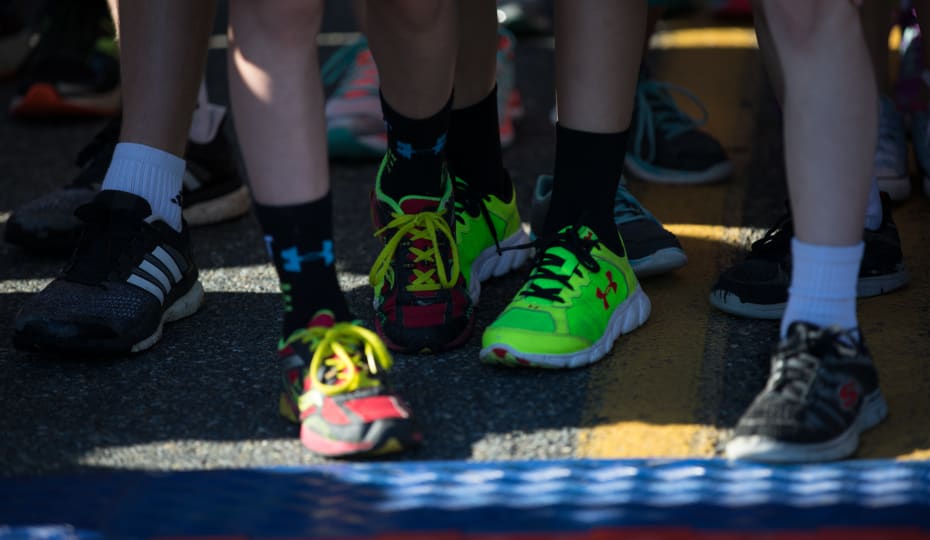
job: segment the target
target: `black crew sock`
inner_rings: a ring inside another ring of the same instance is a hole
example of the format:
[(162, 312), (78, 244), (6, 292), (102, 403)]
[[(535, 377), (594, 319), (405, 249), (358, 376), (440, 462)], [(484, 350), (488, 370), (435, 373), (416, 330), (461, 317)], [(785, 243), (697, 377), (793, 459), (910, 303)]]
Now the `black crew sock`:
[(467, 182), (470, 189), (482, 195), (492, 194), (505, 201), (510, 201), (513, 191), (512, 182), (504, 170), (500, 140), (497, 100), (497, 86), (487, 96), (476, 104), (460, 109), (452, 109), (447, 149), (447, 157), (451, 173)]
[(623, 253), (622, 245), (613, 218), (613, 205), (623, 167), (628, 130), (614, 133), (594, 133), (575, 130), (556, 125), (556, 158), (550, 209), (545, 222), (544, 233), (547, 237), (570, 225), (582, 224), (591, 228), (608, 248), (617, 253)]
[(318, 310), (328, 309), (333, 312), (337, 321), (348, 321), (352, 320), (345, 298), (339, 286), (334, 264), (332, 204), (331, 193), (314, 202), (283, 206), (254, 205), (256, 216), (264, 231), (266, 244), (278, 275), (285, 301), (283, 336), (287, 337), (295, 330), (304, 327)]
[(422, 119), (411, 119), (400, 114), (389, 105), (382, 94), (381, 99), (383, 113), (387, 131), (388, 148), (395, 158), (380, 176), (380, 189), (393, 199), (398, 200), (402, 197), (412, 194), (434, 196), (441, 196), (445, 189), (441, 179), (446, 157), (445, 150), (451, 116), (452, 97), (435, 115)]

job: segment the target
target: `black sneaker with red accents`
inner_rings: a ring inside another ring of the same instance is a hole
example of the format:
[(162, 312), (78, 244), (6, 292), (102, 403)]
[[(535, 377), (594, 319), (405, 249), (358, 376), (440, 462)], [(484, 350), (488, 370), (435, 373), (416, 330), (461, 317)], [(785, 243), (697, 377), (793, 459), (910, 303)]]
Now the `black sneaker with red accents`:
[[(460, 270), (458, 250), (455, 238), (455, 219), (452, 181), (445, 170), (443, 176), (443, 194), (439, 197), (411, 195), (396, 201), (382, 191), (378, 180), (372, 195), (372, 213), (377, 235), (386, 243), (372, 267), (369, 278), (374, 291), (375, 327), (390, 348), (404, 352), (435, 352), (459, 346), (467, 340), (474, 326), (474, 307), (463, 275)], [(389, 151), (380, 170), (389, 165), (394, 156)]]
[(881, 422), (887, 414), (887, 406), (878, 386), (878, 376), (869, 353), (857, 331), (843, 331), (837, 328), (820, 328), (809, 323), (795, 322), (789, 328), (787, 337), (781, 341), (772, 357), (771, 372), (766, 386), (738, 422), (733, 439), (726, 445), (726, 455), (730, 458), (774, 462), (803, 462), (842, 459), (854, 453), (858, 445), (859, 434)]
[(409, 408), (392, 390), (387, 380), (387, 374), (392, 364), (391, 355), (376, 334), (354, 323), (336, 322), (331, 311), (321, 310), (315, 314), (307, 327), (296, 331), (280, 344), (278, 353), (283, 367), (283, 390), (279, 404), (281, 413), (285, 418), (301, 424), (300, 438), (304, 446), (316, 454), (327, 457), (364, 457), (398, 452), (418, 444), (421, 440)]

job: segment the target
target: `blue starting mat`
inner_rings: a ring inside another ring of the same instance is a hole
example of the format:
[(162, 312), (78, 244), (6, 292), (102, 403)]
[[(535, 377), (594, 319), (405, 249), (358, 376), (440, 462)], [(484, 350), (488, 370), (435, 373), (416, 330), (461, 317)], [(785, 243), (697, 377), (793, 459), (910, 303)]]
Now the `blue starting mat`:
[(285, 539), (472, 539), (476, 540), (673, 539), (838, 539), (930, 538), (930, 462), (853, 461), (816, 465), (773, 466), (714, 460), (566, 460), (522, 462), (402, 462), (352, 463), (293, 468), (175, 472), (103, 471), (65, 476), (10, 478), (0, 481), (0, 539)]

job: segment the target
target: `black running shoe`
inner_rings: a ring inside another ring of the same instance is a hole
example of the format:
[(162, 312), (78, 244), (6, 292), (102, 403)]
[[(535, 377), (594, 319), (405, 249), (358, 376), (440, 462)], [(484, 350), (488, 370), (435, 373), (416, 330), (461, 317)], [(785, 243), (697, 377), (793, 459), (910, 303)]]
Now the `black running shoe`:
[(201, 305), (203, 294), (186, 227), (179, 233), (162, 221), (152, 216), (150, 206), (144, 199), (125, 192), (108, 190), (99, 193), (92, 202), (79, 208), (77, 214), (86, 227), (71, 262), (60, 276), (27, 301), (15, 318), (14, 345), (21, 350), (98, 355), (124, 354), (141, 351), (154, 345), (161, 337), (163, 324), (192, 315)]
[[(752, 244), (750, 252), (746, 259), (723, 271), (711, 289), (710, 304), (727, 313), (750, 318), (767, 319), (780, 319), (785, 309), (791, 277), (791, 239), (793, 235), (793, 225), (790, 214), (785, 214), (763, 237)], [(899, 235), (892, 217), (890, 199), (882, 194), (883, 222), (877, 231), (864, 230), (865, 249), (860, 268), (857, 286), (857, 296), (863, 298), (885, 294), (904, 287), (909, 282), (909, 276), (904, 264)]]
[[(77, 208), (90, 202), (99, 191), (119, 137), (120, 123), (118, 118), (109, 123), (77, 157), (76, 163), (82, 169), (69, 186), (39, 197), (17, 208), (8, 219), (4, 237), (6, 241), (34, 253), (64, 256), (73, 252), (80, 234), (82, 222), (73, 214)], [(207, 225), (239, 217), (248, 212), (250, 202), (249, 195), (233, 159), (233, 146), (222, 126), (214, 138), (206, 144), (189, 143), (186, 154), (187, 166), (184, 178), (182, 197), (185, 220), (192, 226)]]
[(855, 332), (833, 328), (823, 329), (807, 323), (796, 322), (789, 327), (787, 336), (778, 346), (772, 357), (771, 372), (766, 386), (738, 422), (733, 437), (725, 447), (728, 458), (776, 462), (804, 462), (842, 459), (854, 453), (858, 445), (859, 434), (881, 422), (887, 414), (887, 406), (878, 386), (878, 377), (869, 352)]
[[(625, 163), (627, 170), (636, 178), (647, 181), (666, 184), (693, 185), (721, 181), (732, 175), (733, 166), (721, 144), (712, 136), (699, 128), (706, 122), (707, 113), (699, 99), (686, 89), (672, 84), (642, 78), (637, 86), (634, 111)], [(694, 102), (704, 113), (704, 118), (694, 119), (680, 109), (669, 92), (673, 90)]]

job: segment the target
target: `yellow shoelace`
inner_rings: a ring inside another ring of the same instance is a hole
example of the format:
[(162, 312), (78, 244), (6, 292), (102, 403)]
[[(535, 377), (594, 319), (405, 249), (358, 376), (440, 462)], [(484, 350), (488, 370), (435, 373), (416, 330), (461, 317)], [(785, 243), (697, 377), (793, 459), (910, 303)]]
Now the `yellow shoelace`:
[[(308, 373), (313, 379), (312, 389), (328, 396), (349, 392), (365, 387), (376, 386), (381, 384), (374, 376), (391, 368), (392, 358), (386, 347), (378, 336), (373, 332), (355, 324), (343, 322), (330, 327), (312, 327), (294, 334), (287, 342), (299, 341), (303, 343), (317, 342)], [(303, 394), (300, 398), (301, 409), (308, 405), (309, 394)]]
[[(395, 233), (387, 242), (375, 262), (368, 278), (373, 287), (382, 282), (389, 269), (396, 250), (402, 240), (409, 234), (411, 243), (421, 239), (427, 240), (430, 246), (425, 249), (420, 249), (411, 245), (410, 250), (414, 257), (414, 264), (432, 260), (435, 267), (425, 271), (414, 268), (414, 281), (407, 285), (407, 290), (412, 292), (431, 291), (451, 288), (457, 280), (460, 272), (458, 255), (454, 235), (448, 224), (442, 216), (447, 210), (436, 212), (422, 212), (415, 214), (392, 213), (393, 219), (385, 226), (375, 232), (375, 236), (381, 236), (391, 229), (396, 229)], [(452, 270), (447, 274), (445, 266), (446, 262), (437, 250), (439, 233), (444, 234), (452, 247)]]

